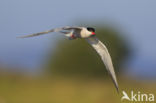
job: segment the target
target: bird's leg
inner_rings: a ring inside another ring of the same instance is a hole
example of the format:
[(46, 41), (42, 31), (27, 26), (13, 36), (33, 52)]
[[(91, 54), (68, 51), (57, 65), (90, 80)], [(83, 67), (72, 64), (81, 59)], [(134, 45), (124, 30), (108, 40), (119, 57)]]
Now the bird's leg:
[(76, 38), (76, 37), (73, 33), (69, 38), (69, 40), (77, 39)]
[(64, 32), (62, 31), (60, 32), (65, 34), (65, 36), (67, 36), (69, 40), (77, 39), (76, 38), (76, 37), (73, 33), (73, 31), (68, 32)]
[(74, 34), (70, 33), (65, 35), (68, 37), (69, 41), (70, 40), (76, 39), (76, 36)]

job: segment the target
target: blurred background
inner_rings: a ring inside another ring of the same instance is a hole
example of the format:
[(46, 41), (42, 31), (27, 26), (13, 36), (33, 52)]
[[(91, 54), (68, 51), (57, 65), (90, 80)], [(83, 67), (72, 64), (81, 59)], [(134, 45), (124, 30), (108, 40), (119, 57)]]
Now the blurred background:
[[(14, 1), (0, 0), (0, 7), (0, 54), (0, 103), (103, 103), (107, 102), (112, 103), (121, 103), (122, 89), (128, 93), (133, 90), (137, 93), (139, 91), (142, 93), (151, 93), (155, 94), (156, 88), (156, 45), (156, 33), (155, 29), (156, 25), (156, 1), (152, 0), (149, 1), (145, 0), (120, 0), (116, 1), (112, 0), (80, 0), (76, 1), (68, 0), (64, 1), (54, 0), (12, 0)], [(94, 27), (96, 30), (97, 37), (106, 45), (111, 55), (117, 76), (121, 93), (117, 94), (114, 86), (99, 56), (89, 44), (84, 40), (79, 39), (70, 41), (59, 33), (53, 33), (37, 37), (22, 39), (16, 38), (16, 37), (28, 34), (44, 31), (46, 30), (65, 26), (77, 26)]]

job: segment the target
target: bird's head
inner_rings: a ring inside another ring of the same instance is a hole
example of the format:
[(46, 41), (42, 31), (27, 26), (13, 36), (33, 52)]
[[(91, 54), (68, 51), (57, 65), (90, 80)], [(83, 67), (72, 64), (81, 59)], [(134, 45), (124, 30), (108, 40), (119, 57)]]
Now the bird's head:
[(88, 32), (89, 30), (90, 36), (95, 36), (96, 34), (95, 33), (95, 29), (91, 27), (87, 27)]

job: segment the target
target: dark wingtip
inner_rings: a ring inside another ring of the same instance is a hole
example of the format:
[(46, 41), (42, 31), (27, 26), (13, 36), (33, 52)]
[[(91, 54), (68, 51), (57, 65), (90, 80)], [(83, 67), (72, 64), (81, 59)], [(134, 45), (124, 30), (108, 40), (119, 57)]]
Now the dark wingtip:
[(29, 35), (25, 35), (23, 36), (19, 36), (15, 38), (27, 38), (34, 37)]
[(119, 95), (120, 92), (118, 87), (116, 87), (117, 92)]
[(18, 36), (20, 37), (15, 37), (19, 39), (25, 38), (27, 37)]
[(114, 85), (118, 94), (120, 93), (119, 87), (118, 84), (117, 84), (114, 82), (115, 85)]

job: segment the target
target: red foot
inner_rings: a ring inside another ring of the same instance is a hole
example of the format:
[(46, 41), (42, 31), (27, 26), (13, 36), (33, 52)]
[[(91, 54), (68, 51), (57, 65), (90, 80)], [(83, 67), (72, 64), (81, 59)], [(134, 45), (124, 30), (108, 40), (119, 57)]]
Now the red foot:
[(72, 34), (71, 37), (73, 39), (75, 39), (76, 38), (74, 34)]

